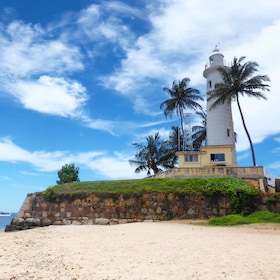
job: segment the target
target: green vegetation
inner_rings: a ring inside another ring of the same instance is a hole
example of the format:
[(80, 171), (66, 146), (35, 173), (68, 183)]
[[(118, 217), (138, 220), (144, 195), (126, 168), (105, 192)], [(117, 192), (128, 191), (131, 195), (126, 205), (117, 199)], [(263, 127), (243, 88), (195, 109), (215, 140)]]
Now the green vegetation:
[(75, 182), (75, 181), (79, 182), (79, 168), (74, 166), (76, 165), (72, 163), (73, 164), (66, 164), (63, 166), (62, 166), (61, 170), (58, 171), (58, 174), (59, 180), (56, 181), (57, 184), (62, 184), (71, 182)]
[(252, 206), (258, 197), (258, 193), (253, 186), (246, 186), (243, 180), (234, 178), (145, 178), (147, 179), (129, 180), (92, 181), (90, 182), (73, 182), (49, 188), (44, 192), (44, 195), (48, 195), (52, 200), (59, 196), (78, 197), (82, 197), (88, 193), (96, 193), (103, 196), (132, 195), (130, 194), (139, 195), (145, 193), (156, 192), (184, 194), (201, 195), (207, 195), (214, 198), (220, 196), (229, 196), (231, 201), (231, 207), (235, 213), (246, 213), (247, 207), (252, 208)]
[(196, 101), (202, 101), (203, 99), (199, 91), (194, 88), (188, 87), (190, 80), (189, 78), (185, 78), (180, 81), (173, 81), (172, 88), (163, 87), (163, 90), (168, 94), (170, 98), (164, 101), (160, 105), (160, 109), (164, 109), (164, 115), (171, 118), (175, 111), (180, 120), (181, 126), (181, 131), (184, 135), (184, 125), (183, 127), (184, 119), (184, 112), (187, 109), (197, 110), (196, 109), (202, 110), (202, 106)]
[(43, 190), (43, 194), (44, 196), (46, 201), (52, 201), (54, 198), (54, 187), (48, 187), (44, 192)]
[(218, 226), (230, 226), (246, 224), (261, 223), (280, 223), (280, 214), (274, 213), (267, 211), (258, 211), (260, 212), (255, 212), (247, 216), (245, 216), (238, 214), (234, 214), (210, 219), (208, 223), (209, 225)]
[(139, 152), (135, 156), (135, 160), (129, 160), (130, 165), (136, 166), (135, 173), (139, 173), (142, 171), (147, 171), (147, 176), (151, 175), (151, 169), (155, 175), (156, 174), (165, 170), (173, 169), (177, 160), (177, 157), (175, 153), (175, 149), (171, 146), (169, 141), (162, 141), (158, 132), (153, 135), (146, 137), (147, 145), (145, 145), (138, 143), (133, 144)]
[(116, 193), (114, 194), (132, 193), (139, 194), (147, 192), (172, 192), (186, 194), (212, 194), (219, 193), (227, 195), (232, 193), (236, 194), (237, 190), (245, 194), (250, 195), (256, 195), (258, 192), (253, 187), (245, 185), (244, 180), (233, 178), (145, 178), (147, 179), (123, 180), (93, 181), (85, 182), (73, 182), (61, 185), (58, 185), (53, 188), (55, 194), (66, 193)]

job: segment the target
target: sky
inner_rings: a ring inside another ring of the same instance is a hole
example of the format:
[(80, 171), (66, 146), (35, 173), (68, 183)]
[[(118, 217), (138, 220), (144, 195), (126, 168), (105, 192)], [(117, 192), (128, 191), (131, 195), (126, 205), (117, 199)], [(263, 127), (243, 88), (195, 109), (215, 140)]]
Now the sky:
[[(124, 1), (62, 0), (6, 0), (0, 2), (0, 194), (0, 211), (18, 212), (28, 193), (39, 192), (56, 184), (57, 172), (65, 164), (74, 163), (79, 169), (80, 181), (87, 181), (144, 178), (146, 173), (134, 174), (135, 167), (130, 166), (128, 162), (136, 153), (133, 143), (145, 143), (145, 138), (158, 132), (162, 139), (167, 139), (172, 125), (180, 125), (177, 116), (166, 118), (159, 105), (168, 98), (162, 87), (171, 87), (173, 81), (187, 77), (191, 80), (189, 86), (198, 89), (205, 98), (206, 81), (202, 73), (216, 44), (229, 63), (236, 57), (246, 56), (246, 61), (256, 61), (259, 65), (257, 74), (268, 75), (271, 80), (267, 100), (261, 100), (244, 97), (240, 100), (246, 123), (254, 144), (257, 164), (263, 166), (268, 176), (280, 177), (280, 84), (277, 80), (280, 63), (280, 0), (265, 1), (237, 0), (232, 2), (203, 0), (128, 0)], [(239, 166), (251, 166), (252, 160), (248, 143), (235, 102), (232, 106), (235, 131), (238, 135), (237, 156)], [(192, 113), (190, 125), (196, 125), (201, 121)], [(206, 100), (200, 103), (205, 109)]]

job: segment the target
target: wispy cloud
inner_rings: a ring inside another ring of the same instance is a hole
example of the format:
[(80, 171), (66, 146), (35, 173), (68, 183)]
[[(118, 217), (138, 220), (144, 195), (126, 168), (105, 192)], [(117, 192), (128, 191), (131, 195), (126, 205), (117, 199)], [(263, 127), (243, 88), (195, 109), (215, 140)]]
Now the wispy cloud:
[(7, 86), (8, 92), (10, 93), (22, 104), (24, 108), (37, 111), (41, 113), (66, 117), (77, 117), (79, 116), (84, 105), (88, 98), (85, 88), (79, 83), (75, 81), (62, 78), (46, 76), (42, 76), (35, 80), (18, 80), (14, 83)]
[(0, 50), (1, 66), (0, 64), (1, 73), (8, 73), (16, 77), (27, 77), (44, 73), (56, 73), (60, 74), (66, 72), (76, 71), (84, 69), (81, 61), (82, 57), (78, 47), (64, 42), (58, 38), (54, 39), (45, 36), (45, 30), (39, 25), (26, 24), (19, 21), (14, 21), (7, 26), (3, 26), (0, 30), (0, 35), (1, 43)]
[[(7, 138), (0, 140), (0, 161), (5, 162), (22, 162), (30, 164), (36, 172), (51, 172), (58, 171), (65, 163), (74, 163), (78, 166), (83, 166), (108, 178), (138, 178), (141, 176), (134, 174), (134, 169), (129, 166), (128, 159), (132, 156), (123, 154), (118, 152), (108, 155), (104, 152), (96, 151), (92, 151), (76, 153), (69, 151), (55, 151), (51, 152), (45, 151), (29, 151), (17, 145)], [(28, 172), (28, 175), (34, 175), (34, 172)], [(6, 179), (2, 176), (2, 180)]]

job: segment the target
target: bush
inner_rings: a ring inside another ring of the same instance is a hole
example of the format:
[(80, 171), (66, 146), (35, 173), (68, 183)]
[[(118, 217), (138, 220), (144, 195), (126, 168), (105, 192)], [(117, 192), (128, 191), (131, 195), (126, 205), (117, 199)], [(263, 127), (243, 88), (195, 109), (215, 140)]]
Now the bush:
[(259, 223), (280, 223), (280, 214), (274, 213), (267, 211), (259, 211), (251, 214), (247, 216), (245, 216), (238, 214), (233, 214), (221, 217), (217, 217), (210, 219), (208, 223), (209, 225), (220, 226), (229, 226), (246, 224)]
[(62, 166), (61, 170), (58, 171), (58, 176), (60, 180), (57, 180), (56, 183), (58, 184), (62, 184), (72, 182), (79, 182), (79, 168), (74, 166), (76, 165), (72, 163), (73, 164), (66, 164), (63, 166)]
[(54, 197), (54, 187), (48, 187), (44, 192), (43, 190), (43, 195), (45, 199), (45, 200), (50, 202), (53, 201)]

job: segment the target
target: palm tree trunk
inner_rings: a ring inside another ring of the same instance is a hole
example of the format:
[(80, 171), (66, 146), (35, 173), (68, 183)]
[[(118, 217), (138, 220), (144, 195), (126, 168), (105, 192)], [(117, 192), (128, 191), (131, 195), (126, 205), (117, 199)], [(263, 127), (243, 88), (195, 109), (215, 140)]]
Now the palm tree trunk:
[(241, 117), (243, 125), (244, 128), (248, 138), (250, 145), (252, 155), (253, 165), (254, 166), (256, 166), (256, 162), (254, 149), (252, 141), (250, 135), (246, 126), (243, 114), (241, 108), (239, 101), (238, 94), (236, 99), (237, 101), (237, 103)]
[[(180, 111), (180, 119), (182, 132), (183, 146), (183, 151), (185, 151), (184, 142), (185, 141), (184, 136), (183, 120), (183, 113), (181, 109), (180, 109), (179, 113)], [(179, 147), (181, 146), (181, 140), (180, 133), (179, 131), (180, 142), (180, 146)], [(180, 149), (181, 151), (181, 148)]]

